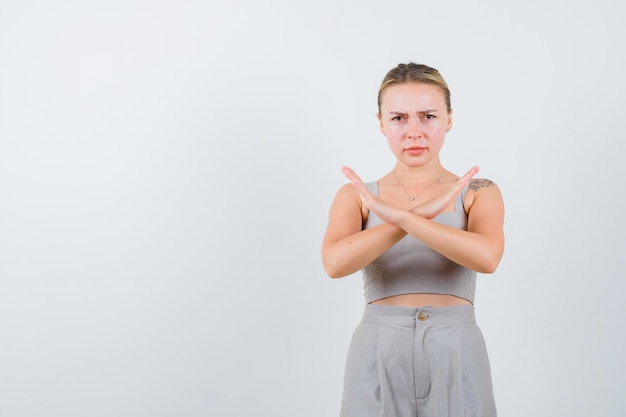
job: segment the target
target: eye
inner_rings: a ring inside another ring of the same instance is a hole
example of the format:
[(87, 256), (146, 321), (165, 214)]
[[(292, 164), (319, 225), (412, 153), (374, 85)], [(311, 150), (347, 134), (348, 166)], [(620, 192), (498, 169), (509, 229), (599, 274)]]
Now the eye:
[(423, 117), (428, 120), (432, 120), (436, 118), (436, 116), (432, 114), (427, 114)]
[(392, 116), (391, 121), (401, 121), (405, 118), (404, 117), (403, 115), (397, 115), (393, 117)]

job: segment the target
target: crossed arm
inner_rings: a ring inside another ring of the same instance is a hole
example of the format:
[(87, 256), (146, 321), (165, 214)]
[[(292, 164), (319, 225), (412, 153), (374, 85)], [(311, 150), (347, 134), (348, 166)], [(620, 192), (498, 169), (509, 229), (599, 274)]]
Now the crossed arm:
[[(504, 244), (503, 224), (504, 208), (500, 191), (495, 184), (487, 180), (471, 180), (478, 170), (475, 166), (456, 181), (448, 191), (407, 211), (394, 206), (373, 195), (354, 171), (345, 166), (342, 171), (351, 182), (340, 189), (331, 207), (328, 226), (322, 245), (322, 258), (325, 270), (330, 277), (337, 278), (352, 274), (374, 260), (407, 234), (409, 234), (449, 259), (470, 269), (484, 273), (494, 272), (503, 254)], [(443, 211), (458, 195), (470, 181), (468, 220), (468, 231), (462, 230), (440, 224), (431, 220)], [(362, 230), (362, 222), (369, 209), (385, 222), (369, 229)]]

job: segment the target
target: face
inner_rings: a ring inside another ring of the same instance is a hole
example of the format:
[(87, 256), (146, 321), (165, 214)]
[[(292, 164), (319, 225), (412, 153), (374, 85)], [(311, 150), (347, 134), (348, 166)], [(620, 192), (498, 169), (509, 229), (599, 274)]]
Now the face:
[(417, 167), (438, 159), (439, 152), (443, 146), (446, 130), (450, 129), (452, 125), (451, 113), (448, 113), (443, 93), (436, 85), (417, 83), (404, 83), (388, 87), (382, 92), (380, 114), (378, 115), (381, 131), (386, 137), (390, 148), (399, 161), (408, 166)]

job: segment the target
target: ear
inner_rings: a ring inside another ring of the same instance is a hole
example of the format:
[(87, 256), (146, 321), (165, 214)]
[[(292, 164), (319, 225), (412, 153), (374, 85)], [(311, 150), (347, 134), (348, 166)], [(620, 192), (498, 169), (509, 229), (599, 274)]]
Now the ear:
[(448, 133), (451, 129), (453, 124), (452, 119), (452, 110), (450, 110), (450, 112), (448, 114), (448, 121), (446, 126), (446, 130)]
[(385, 135), (382, 119), (380, 113), (377, 113), (376, 116), (378, 120), (379, 124), (379, 128), (384, 137)]

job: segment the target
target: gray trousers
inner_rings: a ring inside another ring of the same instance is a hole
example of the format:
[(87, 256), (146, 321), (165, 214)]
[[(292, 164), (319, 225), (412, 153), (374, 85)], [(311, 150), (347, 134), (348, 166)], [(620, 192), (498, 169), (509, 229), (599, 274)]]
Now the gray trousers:
[(474, 306), (445, 307), (441, 308), (423, 307), (417, 308), (367, 305), (361, 322), (356, 329), (351, 342), (346, 365), (341, 417), (496, 417), (496, 410), (492, 387), (490, 366), (482, 333), (475, 322)]

